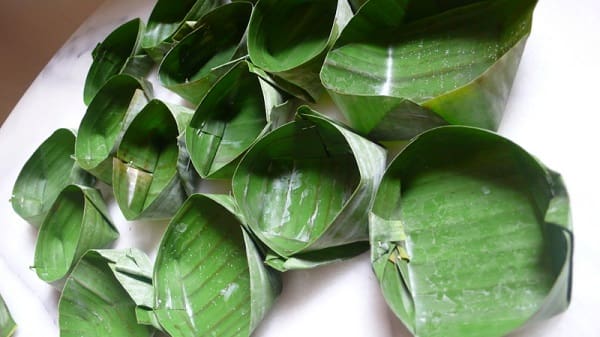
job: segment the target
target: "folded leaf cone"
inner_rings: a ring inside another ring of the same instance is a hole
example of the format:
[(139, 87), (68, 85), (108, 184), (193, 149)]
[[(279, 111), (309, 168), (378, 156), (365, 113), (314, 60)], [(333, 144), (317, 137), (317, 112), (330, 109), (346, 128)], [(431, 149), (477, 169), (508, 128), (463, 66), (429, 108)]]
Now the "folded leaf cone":
[(195, 194), (188, 199), (171, 221), (160, 245), (154, 271), (154, 279), (156, 292), (155, 313), (160, 324), (172, 337), (195, 336), (250, 336), (271, 306), (280, 291), (279, 275), (265, 267), (261, 253), (248, 234), (235, 210), (234, 202), (230, 197), (221, 195), (203, 195)]
[(127, 74), (120, 74), (112, 77), (104, 84), (90, 103), (78, 129), (77, 139), (75, 143), (75, 157), (79, 165), (102, 181), (108, 184), (112, 183), (112, 159), (127, 127), (132, 120), (147, 103), (151, 93), (145, 83)]
[[(125, 337), (150, 337), (154, 332), (154, 328), (138, 324), (136, 317), (136, 303), (115, 275), (116, 271), (130, 268), (127, 264), (123, 266), (124, 261), (129, 264), (148, 263), (147, 259), (139, 261), (140, 253), (133, 254), (129, 251), (90, 250), (79, 261), (67, 280), (59, 302), (59, 322), (61, 337), (98, 337), (102, 336)], [(126, 259), (113, 260), (116, 255), (124, 255)], [(136, 268), (134, 272), (138, 272), (139, 268)]]
[(386, 153), (384, 149), (306, 107), (301, 107), (295, 121), (284, 125), (269, 133), (254, 144), (241, 161), (233, 178), (233, 193), (243, 215), (253, 233), (273, 251), (266, 262), (280, 270), (307, 268), (356, 255), (368, 249), (368, 213), (380, 178), (384, 171)]
[(147, 104), (135, 117), (125, 132), (117, 151), (117, 156), (113, 160), (113, 190), (117, 203), (123, 214), (129, 220), (143, 218), (168, 218), (174, 214), (193, 189), (194, 180), (193, 171), (187, 151), (180, 136), (187, 125), (192, 115), (192, 111), (184, 107), (167, 105), (161, 101), (154, 99)]
[(118, 231), (111, 222), (106, 206), (99, 191), (93, 188), (75, 185), (69, 185), (60, 193), (41, 226), (36, 245), (34, 267), (39, 278), (54, 285), (58, 288), (62, 288), (65, 279), (72, 268), (80, 258), (90, 249), (103, 248), (117, 239), (119, 235)]
[(496, 130), (501, 120), (508, 97), (531, 26), (531, 19), (536, 1), (491, 0), (487, 1), (459, 0), (441, 4), (436, 1), (369, 0), (345, 28), (336, 44), (328, 54), (320, 74), (323, 84), (352, 127), (372, 139), (385, 140), (408, 139), (429, 128), (449, 124), (467, 125)]
[(318, 74), (327, 52), (352, 16), (352, 11), (347, 0), (261, 0), (256, 5), (250, 21), (248, 33), (248, 50), (250, 58), (254, 64), (273, 76), (273, 80), (285, 90), (298, 97), (310, 101), (314, 101), (322, 94), (323, 90)]
[(86, 78), (84, 89), (84, 103), (88, 105), (103, 85), (107, 81), (114, 75), (126, 73), (139, 78), (144, 78), (148, 73), (153, 65), (152, 61), (148, 56), (141, 48), (141, 41), (144, 31), (144, 25), (140, 19), (134, 19), (125, 23), (118, 27), (105, 38), (105, 40), (98, 44), (92, 52), (93, 61)]
[(389, 166), (380, 185), (370, 217), (370, 228), (373, 267), (387, 302), (398, 317), (415, 336), (424, 337), (442, 336), (449, 337), (459, 336), (496, 337), (504, 336), (529, 321), (546, 318), (565, 309), (570, 301), (573, 244), (568, 197), (560, 176), (549, 170), (519, 146), (492, 132), (476, 128), (460, 126), (445, 126), (428, 131), (413, 139)]
[(202, 178), (231, 178), (239, 160), (245, 151), (260, 137), (275, 125), (279, 116), (271, 116), (285, 113), (285, 106), (282, 98), (278, 91), (250, 70), (250, 65), (245, 61), (241, 61), (220, 79), (209, 91), (196, 110), (186, 131), (186, 145), (195, 168)]
[(178, 43), (173, 48), (165, 57), (159, 68), (159, 79), (162, 85), (195, 105), (199, 103), (207, 92), (221, 76), (236, 64), (235, 60), (246, 55), (246, 48), (245, 35), (252, 9), (252, 4), (245, 2), (234, 2), (214, 9), (201, 18), (196, 24), (196, 28)]
[(154, 59), (156, 63), (160, 63), (164, 56), (172, 47), (176, 42), (180, 40), (192, 30), (196, 22), (204, 15), (211, 10), (222, 4), (224, 0), (181, 0), (177, 1), (167, 0), (158, 0), (155, 5), (148, 19), (145, 33), (142, 42), (142, 46), (147, 53)]
[(59, 193), (69, 184), (92, 185), (95, 179), (78, 166), (73, 158), (76, 137), (72, 130), (65, 129), (58, 129), (37, 148), (33, 155), (29, 158), (20, 172), (13, 188), (11, 203), (16, 213), (36, 228), (40, 226)]
[(11, 337), (16, 330), (17, 326), (10, 313), (1, 295), (0, 298), (0, 337)]

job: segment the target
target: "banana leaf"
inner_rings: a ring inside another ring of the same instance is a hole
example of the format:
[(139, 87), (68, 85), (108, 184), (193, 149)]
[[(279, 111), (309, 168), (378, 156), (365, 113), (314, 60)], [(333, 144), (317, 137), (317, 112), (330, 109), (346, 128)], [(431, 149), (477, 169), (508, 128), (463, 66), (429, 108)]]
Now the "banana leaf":
[(94, 182), (94, 178), (78, 166), (72, 157), (74, 152), (76, 137), (72, 130), (64, 129), (58, 129), (42, 143), (27, 161), (19, 174), (12, 191), (11, 204), (16, 213), (36, 228), (40, 226), (59, 193), (69, 184), (92, 185)]
[(12, 317), (1, 295), (0, 298), (0, 337), (11, 337), (17, 329), (17, 326)]
[(118, 238), (119, 234), (117, 229), (111, 222), (108, 211), (99, 191), (93, 188), (75, 185), (69, 185), (60, 193), (40, 228), (35, 250), (34, 268), (39, 278), (61, 289), (64, 284), (65, 278), (76, 263), (89, 249), (104, 248)]
[[(125, 269), (130, 270), (131, 265), (145, 264), (150, 262), (138, 259), (144, 254), (138, 253), (133, 254), (129, 251), (89, 250), (79, 261), (67, 280), (59, 302), (59, 319), (60, 333), (62, 337), (91, 337), (102, 336), (125, 337), (149, 337), (154, 333), (155, 329), (146, 325), (138, 324), (136, 317), (136, 302), (126, 290), (115, 275), (115, 270), (121, 270), (121, 263), (126, 263)], [(137, 268), (133, 272), (137, 278), (139, 272)]]
[(355, 13), (360, 9), (360, 7), (364, 5), (368, 0), (349, 0), (350, 3), (352, 8)]
[(153, 312), (154, 300), (154, 291), (152, 279), (153, 266), (147, 255), (138, 249), (132, 248), (123, 250), (109, 249), (95, 251), (105, 259), (116, 279), (136, 305), (135, 310), (136, 319), (139, 324), (152, 325), (160, 330), (161, 328), (155, 320)]
[(266, 135), (253, 145), (241, 161), (233, 177), (233, 193), (243, 215), (253, 233), (273, 251), (266, 260), (269, 265), (281, 271), (292, 269), (307, 268), (354, 256), (368, 249), (368, 210), (371, 206), (377, 186), (385, 168), (385, 150), (378, 146), (306, 107), (301, 107), (294, 122), (288, 123)]
[[(438, 14), (461, 7), (470, 5), (481, 2), (489, 2), (489, 0), (447, 0), (443, 1), (435, 0), (421, 0), (419, 1), (410, 1), (404, 5), (404, 21), (409, 22), (417, 20)], [(394, 1), (397, 3), (399, 1), (391, 0)]]
[(245, 33), (252, 10), (252, 4), (245, 2), (234, 2), (217, 8), (203, 16), (195, 25), (196, 29), (189, 34), (173, 47), (165, 57), (160, 66), (158, 76), (162, 85), (195, 105), (199, 103), (215, 82), (237, 63), (232, 61), (246, 55)]
[(114, 76), (105, 83), (91, 102), (80, 124), (75, 147), (75, 157), (77, 162), (81, 167), (95, 176), (100, 180), (108, 184), (112, 184), (112, 159), (121, 140), (124, 132), (132, 120), (147, 103), (151, 95), (151, 89), (143, 82), (127, 74), (121, 74)]
[[(250, 70), (250, 65), (245, 61), (241, 61), (220, 79), (209, 91), (198, 107), (186, 131), (186, 145), (195, 168), (202, 178), (231, 178), (241, 156), (255, 141), (273, 127), (272, 114), (286, 113), (286, 105), (278, 91)], [(278, 120), (276, 115), (273, 119)]]
[(172, 47), (176, 43), (191, 31), (198, 20), (209, 11), (223, 4), (224, 0), (180, 0), (176, 1), (168, 0), (158, 0), (155, 5), (148, 19), (145, 33), (142, 42), (142, 48), (153, 58), (156, 63), (160, 63), (165, 55)]
[[(376, 19), (369, 23), (375, 26), (383, 24), (393, 26), (403, 22), (406, 22), (422, 18), (441, 13), (448, 10), (478, 2), (488, 1), (486, 0), (447, 0), (443, 1), (435, 0), (421, 0), (417, 1), (393, 0), (375, 0), (371, 6), (377, 6), (379, 11), (380, 17), (373, 16), (368, 19)], [(357, 12), (368, 0), (350, 0), (353, 9)], [(371, 7), (371, 10), (376, 7)], [(362, 16), (363, 20), (366, 17)]]
[(467, 125), (496, 130), (500, 122), (531, 26), (531, 20), (536, 1), (491, 0), (487, 1), (457, 0), (442, 4), (432, 1), (370, 0), (361, 8), (342, 33), (336, 44), (328, 54), (320, 74), (323, 84), (352, 127), (370, 138), (380, 140), (395, 140), (408, 139), (423, 131), (440, 125), (453, 124)]
[(140, 250), (133, 248), (121, 250), (114, 249), (94, 250), (106, 260), (108, 265), (115, 277), (127, 292), (137, 305), (152, 307), (154, 300), (154, 293), (152, 285), (152, 274), (153, 266), (148, 256)]
[(261, 0), (257, 4), (251, 16), (248, 32), (248, 50), (250, 58), (255, 65), (272, 75), (277, 84), (290, 93), (305, 100), (314, 101), (322, 94), (323, 88), (319, 79), (319, 71), (325, 58), (326, 53), (333, 44), (344, 27), (352, 16), (352, 11), (347, 0)]
[(387, 302), (398, 317), (415, 336), (424, 337), (442, 336), (447, 337), (490, 337), (503, 336), (529, 322), (546, 318), (567, 308), (570, 300), (573, 244), (568, 196), (561, 178), (517, 145), (491, 131), (465, 126), (445, 126), (428, 131), (418, 136), (392, 161), (383, 178), (370, 216), (370, 229), (373, 267)]
[(246, 231), (240, 218), (235, 212), (235, 207), (232, 199), (224, 195), (205, 195), (195, 194), (190, 197), (171, 221), (159, 247), (154, 273), (156, 295), (155, 314), (162, 327), (173, 337), (192, 336), (250, 336), (271, 306), (280, 291), (280, 283), (279, 276), (263, 264), (260, 252)]
[(113, 159), (113, 192), (118, 205), (126, 219), (155, 218), (163, 219), (170, 218), (193, 190), (194, 181), (193, 170), (182, 136), (180, 137), (192, 116), (192, 111), (186, 107), (168, 105), (159, 100), (153, 99), (135, 117), (124, 134), (116, 155)]
[(118, 27), (106, 37), (104, 41), (98, 44), (92, 52), (93, 61), (86, 78), (84, 89), (84, 103), (88, 105), (97, 93), (108, 80), (114, 75), (125, 73), (140, 78), (145, 77), (151, 69), (153, 62), (141, 48), (141, 40), (144, 33), (144, 25), (140, 19), (134, 19), (125, 23)]

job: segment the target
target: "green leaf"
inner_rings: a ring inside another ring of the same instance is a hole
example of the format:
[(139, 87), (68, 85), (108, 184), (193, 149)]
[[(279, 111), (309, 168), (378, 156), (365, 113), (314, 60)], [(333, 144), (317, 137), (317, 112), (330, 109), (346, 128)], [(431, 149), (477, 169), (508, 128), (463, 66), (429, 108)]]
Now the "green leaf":
[(162, 85), (176, 93), (196, 106), (215, 82), (237, 63), (233, 61), (246, 55), (245, 33), (252, 10), (252, 4), (244, 2), (234, 2), (217, 8), (208, 13), (197, 22), (194, 30), (179, 42), (173, 48), (165, 57), (160, 66), (158, 76)]
[[(350, 0), (356, 13), (360, 9), (362, 12), (358, 21), (363, 21), (364, 24), (363, 28), (372, 29), (383, 25), (392, 28), (407, 22), (413, 21), (442, 13), (449, 10), (479, 2), (488, 1), (486, 0), (447, 0), (443, 1), (435, 0), (421, 0), (417, 1), (411, 0), (375, 0), (371, 1), (367, 0)], [(364, 9), (359, 8), (368, 2), (372, 3)], [(367, 11), (371, 11), (375, 9), (379, 12), (372, 12), (368, 15), (364, 15)], [(372, 14), (378, 14), (378, 17)]]
[(121, 74), (114, 76), (105, 83), (91, 102), (80, 124), (75, 147), (75, 157), (77, 162), (81, 167), (95, 176), (102, 181), (108, 184), (112, 184), (112, 164), (114, 155), (126, 129), (132, 120), (147, 103), (151, 93), (147, 85), (134, 77), (126, 74)]
[(314, 101), (320, 96), (323, 90), (318, 74), (327, 52), (337, 38), (343, 28), (352, 16), (352, 12), (348, 0), (261, 0), (257, 4), (252, 14), (248, 31), (248, 52), (253, 63), (272, 75), (277, 84), (290, 93), (305, 100)]
[(146, 30), (142, 42), (142, 46), (147, 53), (158, 63), (160, 63), (165, 54), (171, 49), (174, 44), (190, 32), (198, 19), (211, 10), (223, 4), (223, 0), (180, 0), (176, 1), (168, 0), (158, 0), (152, 11), (148, 20)]
[(414, 21), (451, 10), (461, 7), (481, 2), (485, 2), (490, 0), (448, 0), (444, 1), (434, 0), (421, 0), (419, 1), (409, 1), (406, 5), (406, 14), (405, 18), (406, 22)]
[(105, 250), (94, 250), (105, 259), (116, 279), (134, 302), (136, 305), (135, 312), (137, 323), (145, 325), (151, 325), (157, 329), (162, 330), (154, 314), (154, 299), (155, 295), (152, 278), (153, 267), (152, 263), (146, 254), (135, 248), (120, 250), (109, 249)]
[[(367, 212), (371, 205), (380, 178), (385, 168), (385, 149), (357, 135), (306, 107), (301, 107), (296, 121), (287, 124), (266, 135), (253, 145), (241, 161), (233, 178), (233, 193), (249, 227), (256, 236), (284, 260), (293, 258), (307, 263), (287, 263), (292, 268), (301, 265), (309, 266), (349, 257), (348, 251), (359, 253), (354, 244), (368, 239), (367, 229), (368, 225)], [(271, 259), (273, 268), (288, 269), (284, 262)], [(320, 259), (318, 252), (322, 253), (327, 259)]]
[(186, 131), (186, 145), (195, 168), (202, 178), (231, 178), (241, 156), (256, 140), (271, 128), (271, 114), (280, 112), (277, 108), (282, 106), (282, 98), (278, 91), (249, 70), (247, 62), (241, 61), (220, 79), (209, 91), (198, 107)]
[(337, 262), (354, 257), (369, 250), (369, 243), (361, 241), (345, 245), (297, 254), (292, 257), (285, 257), (279, 256), (273, 253), (268, 253), (264, 263), (281, 272), (292, 270), (313, 268), (328, 264)]
[(138, 249), (130, 248), (131, 249), (119, 250), (110, 249), (102, 250), (94, 250), (106, 260), (115, 277), (137, 305), (152, 309), (154, 300), (154, 292), (152, 284), (152, 275), (153, 265), (147, 255)]
[(76, 139), (73, 131), (66, 129), (59, 129), (42, 143), (27, 161), (19, 174), (12, 191), (11, 204), (16, 213), (36, 228), (40, 226), (59, 193), (69, 184), (92, 185), (95, 179), (79, 167), (72, 158)]
[(357, 12), (362, 5), (369, 0), (349, 0), (350, 3), (352, 7), (354, 12)]
[(65, 278), (71, 269), (83, 254), (90, 249), (105, 247), (118, 238), (119, 233), (110, 220), (106, 206), (99, 191), (93, 188), (75, 185), (69, 185), (59, 194), (40, 228), (35, 250), (35, 257), (34, 268), (39, 278), (54, 285), (58, 288), (62, 288)]
[(271, 306), (280, 290), (278, 275), (267, 269), (262, 262), (262, 257), (244, 228), (239, 216), (231, 212), (233, 203), (224, 196), (212, 196), (195, 194), (188, 199), (171, 221), (160, 245), (154, 272), (154, 278), (156, 293), (155, 312), (159, 322), (172, 337), (191, 336), (249, 336), (256, 327)]
[(104, 41), (98, 44), (92, 53), (93, 61), (86, 79), (84, 89), (84, 103), (88, 105), (97, 93), (108, 80), (114, 75), (125, 73), (130, 74), (135, 77), (142, 78), (146, 76), (152, 66), (152, 61), (141, 49), (141, 41), (144, 31), (144, 25), (140, 19), (134, 19), (125, 23), (118, 27), (106, 37)]
[(17, 326), (12, 317), (1, 295), (0, 298), (0, 337), (11, 337), (17, 329)]
[(425, 130), (439, 125), (456, 124), (475, 126), (495, 130), (500, 122), (531, 25), (531, 18), (536, 1), (491, 0), (487, 1), (457, 0), (440, 6), (436, 1), (425, 1), (371, 0), (364, 5), (342, 33), (334, 48), (328, 54), (321, 72), (321, 80), (335, 102), (353, 127), (361, 133), (378, 140), (390, 140), (407, 139)]
[(179, 136), (188, 124), (193, 111), (183, 107), (170, 106), (156, 99), (149, 102), (133, 120), (126, 131), (118, 148), (116, 156), (113, 160), (113, 190), (117, 203), (125, 217), (129, 220), (143, 218), (168, 218), (173, 215), (178, 208), (192, 191), (193, 178), (190, 160), (182, 140)]
[[(87, 252), (79, 261), (67, 280), (59, 302), (59, 322), (61, 337), (91, 337), (102, 336), (125, 337), (149, 337), (154, 333), (154, 329), (145, 325), (138, 324), (136, 318), (136, 303), (115, 277), (114, 271), (121, 261), (116, 262), (104, 256), (109, 251), (91, 251)], [(127, 251), (120, 254), (128, 255)], [(111, 257), (116, 253), (109, 253)]]
[(391, 163), (381, 183), (370, 218), (370, 229), (373, 266), (388, 304), (411, 332), (420, 337), (445, 336), (470, 336), (487, 337), (504, 336), (529, 321), (546, 318), (565, 309), (570, 299), (573, 239), (571, 229), (568, 196), (558, 175), (550, 171), (519, 146), (496, 134), (482, 129), (460, 126), (447, 126), (430, 130), (416, 137)]

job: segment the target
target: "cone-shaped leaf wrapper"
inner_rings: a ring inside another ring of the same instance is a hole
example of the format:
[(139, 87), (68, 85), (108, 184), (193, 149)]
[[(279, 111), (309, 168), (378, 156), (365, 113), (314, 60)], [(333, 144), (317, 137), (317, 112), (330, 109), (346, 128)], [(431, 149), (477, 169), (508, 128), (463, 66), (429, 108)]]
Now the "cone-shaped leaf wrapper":
[(76, 137), (72, 131), (67, 129), (59, 129), (43, 142), (28, 160), (22, 169), (15, 183), (12, 194), (11, 203), (16, 213), (35, 227), (40, 226), (59, 193), (69, 184), (92, 185), (95, 179), (79, 167), (73, 158)]
[(277, 123), (278, 116), (271, 116), (276, 113), (285, 114), (286, 108), (278, 91), (255, 74), (251, 72), (247, 62), (241, 61), (218, 81), (199, 105), (186, 131), (186, 145), (195, 168), (202, 178), (231, 178), (240, 157), (257, 139)]
[(60, 193), (41, 226), (36, 245), (34, 267), (39, 278), (54, 285), (58, 288), (62, 288), (64, 280), (73, 266), (88, 249), (103, 248), (118, 238), (118, 232), (111, 222), (105, 204), (99, 191), (95, 189), (76, 185), (69, 185)]
[(0, 337), (11, 337), (15, 331), (17, 326), (12, 317), (1, 295), (0, 298)]
[(573, 245), (568, 198), (561, 179), (517, 145), (498, 135), (486, 130), (461, 126), (445, 126), (428, 131), (414, 139), (392, 162), (382, 180), (370, 218), (370, 228), (373, 266), (388, 304), (409, 330), (419, 337), (467, 337), (503, 337), (528, 321), (546, 318), (565, 309), (570, 299), (572, 251)]
[(499, 125), (531, 24), (531, 16), (537, 1), (490, 0), (462, 6), (475, 0), (453, 1), (447, 5), (427, 6), (410, 5), (420, 1), (372, 0), (364, 5), (342, 33), (337, 43), (327, 56), (321, 74), (322, 81), (334, 101), (355, 129), (371, 138), (382, 140), (407, 139), (425, 130), (439, 125), (456, 124), (475, 126), (495, 130)]
[(117, 202), (124, 216), (129, 220), (141, 218), (168, 218), (173, 215), (191, 192), (193, 188), (193, 180), (191, 163), (183, 142), (179, 136), (187, 125), (192, 115), (192, 110), (183, 107), (169, 106), (156, 99), (149, 102), (144, 108), (134, 119), (126, 130), (113, 162), (113, 191)]
[(249, 150), (240, 163), (233, 179), (233, 193), (250, 228), (256, 236), (280, 257), (270, 256), (267, 263), (280, 270), (305, 268), (356, 255), (366, 249), (365, 242), (368, 238), (368, 213), (380, 178), (384, 172), (386, 154), (384, 149), (305, 107), (301, 107), (296, 121), (286, 124), (263, 137)]
[(91, 102), (80, 124), (75, 145), (75, 158), (80, 166), (97, 177), (102, 181), (108, 184), (112, 184), (112, 170), (113, 158), (125, 130), (138, 112), (147, 104), (150, 91), (143, 82), (127, 74), (121, 74), (111, 77), (99, 91)]
[(246, 49), (244, 37), (252, 10), (252, 4), (245, 2), (235, 2), (220, 7), (208, 13), (197, 22), (196, 29), (177, 44), (173, 48), (165, 57), (159, 68), (159, 79), (162, 85), (194, 104), (198, 104), (216, 81), (234, 65), (232, 61), (246, 54)]
[(305, 100), (314, 101), (320, 96), (323, 90), (318, 74), (327, 52), (345, 25), (352, 16), (352, 11), (347, 0), (260, 0), (256, 6), (250, 22), (248, 34), (248, 52), (253, 63), (272, 75), (277, 84), (290, 93)]
[(142, 42), (142, 46), (147, 53), (159, 64), (164, 56), (172, 47), (175, 43), (192, 30), (196, 21), (209, 11), (222, 4), (224, 0), (180, 0), (176, 1), (168, 0), (158, 0), (152, 11), (148, 20), (146, 30)]
[(160, 246), (154, 272), (154, 278), (156, 293), (155, 313), (161, 326), (173, 337), (214, 336), (225, 336), (248, 337), (257, 326), (271, 306), (280, 290), (280, 281), (278, 275), (264, 266), (262, 256), (234, 212), (233, 201), (228, 196), (212, 196), (195, 194), (190, 197), (171, 221)]
[(108, 35), (104, 41), (98, 44), (92, 53), (93, 62), (87, 75), (84, 90), (84, 102), (87, 106), (104, 84), (107, 81), (114, 75), (124, 73), (128, 73), (135, 77), (142, 78), (146, 76), (152, 66), (152, 60), (141, 49), (141, 41), (144, 31), (144, 24), (138, 19), (133, 19), (116, 28), (113, 32)]
[[(118, 270), (131, 270), (131, 265), (148, 264), (147, 258), (139, 261), (141, 253), (132, 254), (128, 251), (93, 250), (87, 252), (79, 261), (67, 280), (59, 302), (59, 324), (62, 337), (98, 337), (102, 336), (123, 337), (150, 337), (154, 332), (154, 328), (138, 324), (136, 317), (136, 302), (130, 295), (132, 291), (126, 291), (116, 276)], [(116, 254), (125, 255), (126, 259), (114, 259)], [(134, 268), (133, 273), (142, 278), (139, 274), (139, 268)], [(123, 265), (123, 261), (128, 263)]]

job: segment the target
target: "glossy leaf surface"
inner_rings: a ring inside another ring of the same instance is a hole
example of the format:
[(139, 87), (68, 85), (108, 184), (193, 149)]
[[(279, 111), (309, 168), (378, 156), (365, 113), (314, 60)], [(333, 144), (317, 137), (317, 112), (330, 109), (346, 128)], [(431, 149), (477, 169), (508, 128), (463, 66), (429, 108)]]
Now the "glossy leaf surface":
[(352, 15), (352, 11), (347, 0), (261, 0), (257, 4), (251, 18), (248, 33), (248, 52), (253, 63), (272, 75), (277, 84), (287, 91), (300, 98), (314, 102), (321, 94), (323, 89), (318, 77), (318, 73), (323, 63), (325, 55), (337, 37)]
[(118, 238), (119, 233), (110, 220), (106, 206), (99, 191), (93, 188), (74, 185), (69, 185), (60, 193), (41, 226), (36, 245), (34, 268), (39, 278), (60, 288), (62, 287), (64, 279), (78, 260), (88, 249), (103, 248)]
[(444, 124), (470, 125), (495, 130), (499, 124), (531, 25), (531, 18), (536, 0), (521, 1), (501, 0), (479, 1), (470, 0), (454, 1), (441, 5), (430, 2), (383, 0), (371, 0), (364, 5), (344, 30), (335, 46), (328, 55), (321, 73), (321, 78), (333, 99), (355, 129), (371, 138), (382, 140), (407, 139), (427, 129)]
[(221, 78), (209, 92), (199, 105), (186, 131), (186, 145), (195, 168), (202, 178), (230, 178), (242, 154), (263, 134), (270, 128), (271, 114), (277, 106), (282, 104), (281, 95), (272, 87), (249, 70), (248, 62), (242, 61)]
[(111, 249), (95, 250), (99, 255), (103, 257), (117, 280), (136, 305), (135, 310), (136, 319), (139, 324), (150, 325), (157, 329), (162, 330), (155, 317), (153, 309), (155, 295), (152, 278), (153, 266), (148, 256), (143, 252), (134, 248), (128, 249)]
[(59, 193), (69, 184), (91, 185), (94, 181), (93, 177), (84, 171), (77, 165), (72, 157), (74, 152), (76, 138), (73, 132), (67, 129), (60, 129), (55, 132), (41, 144), (27, 161), (19, 174), (14, 186), (11, 200), (12, 206), (16, 213), (35, 227), (40, 226)]
[(152, 273), (153, 267), (152, 263), (147, 255), (138, 249), (131, 248), (123, 250), (112, 249), (95, 250), (99, 255), (103, 257), (119, 283), (138, 307), (148, 310), (153, 307), (154, 299), (154, 291), (152, 279)]
[(245, 34), (252, 9), (252, 4), (244, 2), (234, 2), (217, 8), (204, 16), (195, 24), (197, 28), (176, 44), (170, 52), (166, 55), (159, 68), (159, 79), (161, 84), (195, 105), (199, 103), (207, 92), (220, 77), (237, 63), (230, 62), (246, 55)]
[(112, 183), (112, 160), (125, 130), (131, 121), (146, 104), (150, 95), (149, 91), (143, 83), (130, 75), (123, 74), (114, 76), (105, 83), (91, 102), (79, 126), (78, 135), (75, 145), (75, 158), (80, 166), (97, 177), (102, 181), (108, 184)]
[(394, 159), (382, 180), (370, 218), (373, 266), (386, 300), (395, 313), (414, 334), (421, 337), (438, 336), (473, 336), (482, 337), (503, 336), (531, 320), (545, 318), (566, 309), (570, 298), (571, 261), (573, 247), (568, 199), (560, 178), (515, 144), (489, 131), (468, 127), (448, 126), (434, 129), (418, 136)]
[(117, 202), (126, 219), (149, 218), (167, 218), (174, 214), (177, 209), (187, 197), (191, 190), (190, 160), (184, 147), (179, 141), (179, 136), (191, 117), (191, 112), (188, 108), (169, 106), (158, 100), (151, 100), (134, 119), (126, 130), (113, 162), (113, 191)]
[(161, 326), (173, 337), (190, 336), (249, 336), (268, 310), (279, 292), (279, 278), (264, 266), (261, 255), (243, 227), (239, 217), (232, 213), (234, 205), (231, 199), (225, 196), (210, 196), (197, 194), (190, 197), (171, 221), (160, 245), (154, 272), (154, 279), (156, 292), (155, 313)]
[(139, 78), (143, 78), (149, 71), (152, 65), (151, 61), (147, 55), (141, 51), (141, 40), (144, 30), (144, 25), (140, 19), (133, 19), (118, 27), (106, 37), (104, 41), (98, 44), (92, 53), (93, 62), (87, 75), (84, 88), (84, 103), (88, 105), (103, 85), (114, 75), (123, 73), (127, 73)]
[(142, 46), (151, 57), (158, 63), (176, 42), (192, 30), (193, 24), (205, 14), (225, 2), (221, 0), (181, 0), (177, 1), (167, 0), (159, 0), (156, 3), (148, 20), (146, 30), (142, 42)]
[[(233, 192), (240, 209), (253, 233), (282, 259), (269, 265), (282, 270), (303, 266), (307, 267), (335, 260), (357, 254), (356, 243), (367, 240), (367, 211), (371, 204), (376, 188), (385, 166), (385, 150), (303, 106), (296, 120), (275, 130), (259, 140), (242, 159), (233, 179)], [(302, 258), (305, 253), (313, 257)], [(290, 258), (294, 258), (294, 262), (286, 263)], [(324, 253), (321, 259), (318, 252)]]
[(17, 328), (17, 326), (10, 313), (1, 295), (0, 297), (0, 337), (11, 337), (14, 333)]
[(71, 274), (68, 278), (59, 302), (59, 322), (61, 337), (95, 337), (103, 336), (126, 337), (150, 337), (154, 332), (154, 328), (138, 324), (135, 316), (136, 303), (115, 277), (113, 272), (116, 262), (104, 256), (103, 251), (92, 251), (88, 252), (81, 258)]

